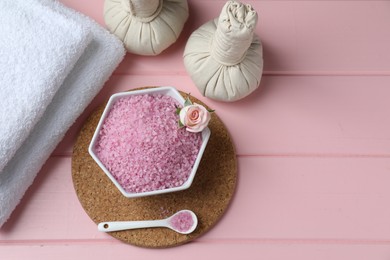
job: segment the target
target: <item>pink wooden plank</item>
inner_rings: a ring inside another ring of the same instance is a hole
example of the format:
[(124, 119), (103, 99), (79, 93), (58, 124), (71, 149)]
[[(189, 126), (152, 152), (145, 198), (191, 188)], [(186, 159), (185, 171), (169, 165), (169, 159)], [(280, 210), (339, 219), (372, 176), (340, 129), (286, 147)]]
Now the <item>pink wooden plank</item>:
[[(390, 17), (388, 13), (390, 6), (390, 1), (249, 1), (244, 1), (250, 4), (259, 12), (259, 23), (256, 31), (261, 37), (264, 44), (265, 73), (272, 74), (385, 74), (390, 75), (390, 53), (388, 49), (390, 42)], [(178, 72), (185, 73), (182, 56), (185, 44), (190, 34), (202, 24), (218, 16), (225, 1), (189, 0), (190, 17), (179, 40), (170, 48), (157, 57), (145, 57), (129, 54), (119, 67), (116, 72), (122, 74), (159, 74), (163, 73), (174, 74)], [(67, 5), (91, 17), (104, 26), (103, 13), (103, 0), (88, 0), (84, 1), (70, 0), (60, 0)]]
[(0, 248), (3, 258), (9, 260), (32, 259), (93, 259), (97, 260), (118, 259), (162, 259), (160, 260), (183, 259), (193, 260), (202, 259), (224, 259), (228, 260), (245, 259), (264, 259), (281, 260), (290, 259), (313, 260), (327, 260), (331, 259), (338, 260), (346, 259), (363, 260), (387, 260), (390, 253), (389, 245), (348, 245), (296, 244), (264, 244), (239, 242), (203, 243), (193, 243), (174, 248), (159, 250), (144, 249), (119, 243), (105, 243), (83, 244), (64, 242), (60, 244), (43, 243), (28, 245), (18, 245), (4, 246), (0, 244)]
[(239, 157), (239, 182), (235, 199), (223, 222), (210, 232), (209, 236), (236, 239), (244, 238), (299, 239), (341, 239), (347, 241), (352, 241), (361, 239), (374, 240), (380, 239), (388, 240), (390, 232), (388, 221), (390, 217), (390, 210), (387, 206), (390, 196), (388, 189), (390, 163), (389, 159), (355, 158), (321, 158)]
[(71, 161), (69, 157), (52, 157), (46, 163), (32, 185), (26, 193), (21, 202), (12, 214), (10, 218), (7, 222), (0, 230), (0, 240), (50, 239), (89, 238), (102, 237), (100, 233), (96, 232), (96, 226), (83, 210), (78, 200), (74, 190), (71, 175)]
[[(390, 243), (390, 226), (387, 222), (390, 218), (390, 210), (387, 206), (390, 199), (390, 192), (388, 188), (390, 163), (389, 159), (373, 158), (309, 158), (259, 157), (239, 157), (239, 178), (235, 196), (230, 207), (219, 223), (211, 230), (197, 241), (206, 242), (218, 240), (277, 242), (293, 243), (300, 241), (304, 243), (333, 243), (356, 244), (364, 243), (377, 244)], [(74, 240), (106, 239), (113, 240), (110, 236), (98, 232), (95, 225), (81, 208), (73, 189), (70, 171), (70, 158), (62, 157), (52, 157), (48, 162), (14, 214), (0, 231), (0, 243), (9, 243), (28, 240)]]
[(234, 104), (210, 102), (227, 126), (236, 142), (237, 150), (239, 154), (304, 155), (310, 154), (314, 155), (367, 156), (389, 157), (390, 151), (390, 123), (389, 118), (390, 104), (387, 100), (390, 90), (390, 77), (343, 77), (325, 76), (323, 77), (265, 77), (261, 83), (262, 89), (242, 102)]
[(235, 143), (238, 154), (245, 155), (251, 154), (293, 156), (301, 155), (346, 156), (363, 156), (390, 157), (390, 103), (387, 99), (390, 95), (390, 78), (385, 76), (318, 76), (314, 77), (292, 76), (279, 77), (275, 76), (264, 76), (261, 84), (260, 89), (240, 102), (230, 103), (216, 102), (202, 97), (189, 78), (185, 76), (152, 75), (147, 77), (143, 76), (113, 76), (99, 95), (71, 129), (65, 139), (56, 150), (55, 154), (70, 154), (72, 146), (81, 126), (91, 111), (106, 100), (113, 93), (147, 85), (167, 85), (174, 86), (183, 91), (192, 93), (196, 97), (204, 101), (215, 110), (229, 130)]

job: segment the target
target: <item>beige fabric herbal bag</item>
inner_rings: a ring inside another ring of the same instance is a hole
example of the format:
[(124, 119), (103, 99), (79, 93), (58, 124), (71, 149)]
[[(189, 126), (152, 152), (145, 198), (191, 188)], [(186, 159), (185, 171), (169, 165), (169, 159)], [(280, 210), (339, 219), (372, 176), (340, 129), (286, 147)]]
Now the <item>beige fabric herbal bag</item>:
[(184, 53), (184, 63), (188, 72), (195, 84), (203, 95), (212, 99), (224, 101), (235, 101), (244, 98), (255, 90), (259, 86), (263, 68), (262, 46), (259, 38), (253, 33), (258, 19), (256, 11), (249, 5), (234, 1), (228, 1), (224, 6), (219, 17), (203, 25), (192, 33), (186, 45)]
[(109, 30), (120, 38), (129, 52), (142, 55), (155, 55), (159, 54), (177, 40), (189, 15), (187, 0), (105, 0), (104, 9), (104, 16), (105, 22)]

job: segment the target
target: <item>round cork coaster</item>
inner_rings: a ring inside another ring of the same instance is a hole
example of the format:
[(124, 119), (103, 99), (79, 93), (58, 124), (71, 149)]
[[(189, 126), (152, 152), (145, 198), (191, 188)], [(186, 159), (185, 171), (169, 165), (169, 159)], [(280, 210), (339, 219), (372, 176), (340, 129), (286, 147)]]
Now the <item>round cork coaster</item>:
[[(88, 147), (105, 106), (105, 103), (92, 113), (83, 126), (80, 132), (73, 150), (72, 159), (72, 176), (74, 187), (81, 205), (92, 220), (96, 223), (107, 221), (149, 220), (165, 218), (182, 209), (188, 209), (194, 211), (198, 218), (198, 225), (195, 231), (188, 235), (180, 234), (166, 228), (150, 228), (111, 232), (108, 234), (126, 243), (138, 246), (152, 248), (161, 248), (177, 246), (193, 240), (211, 229), (225, 212), (234, 193), (237, 179), (237, 161), (233, 143), (225, 126), (215, 113), (212, 113), (212, 118), (209, 124), (211, 135), (192, 185), (189, 189), (172, 193), (136, 198), (127, 198), (122, 195), (88, 153)], [(207, 106), (195, 98), (191, 97), (192, 101)], [(180, 92), (184, 97), (187, 94)]]

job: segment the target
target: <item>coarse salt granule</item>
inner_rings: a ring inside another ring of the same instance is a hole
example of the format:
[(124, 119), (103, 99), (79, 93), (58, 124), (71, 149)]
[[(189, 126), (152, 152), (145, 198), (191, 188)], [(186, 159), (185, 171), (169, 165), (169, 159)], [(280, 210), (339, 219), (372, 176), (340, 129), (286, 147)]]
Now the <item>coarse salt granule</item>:
[(192, 133), (178, 127), (178, 116), (175, 112), (179, 103), (170, 96), (160, 95), (142, 94), (144, 95), (132, 95), (118, 99), (113, 105), (102, 125), (95, 148), (96, 153), (99, 159), (118, 182), (127, 192), (137, 193), (165, 189), (181, 186), (188, 178), (194, 164), (202, 142), (201, 133)]
[(190, 212), (186, 211), (182, 211), (175, 215), (170, 219), (170, 223), (173, 228), (181, 232), (187, 232), (193, 225), (194, 224), (194, 220)]

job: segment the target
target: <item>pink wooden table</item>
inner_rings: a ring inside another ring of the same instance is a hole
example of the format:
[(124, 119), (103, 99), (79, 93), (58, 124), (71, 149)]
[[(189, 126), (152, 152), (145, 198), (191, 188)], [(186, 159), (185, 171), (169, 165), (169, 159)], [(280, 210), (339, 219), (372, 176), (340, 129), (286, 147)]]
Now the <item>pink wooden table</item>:
[[(73, 127), (45, 165), (9, 221), (0, 231), (0, 259), (171, 259), (175, 258), (188, 259), (321, 259), (390, 259), (390, 1), (247, 1), (259, 12), (260, 18), (257, 30), (264, 44), (265, 70), (259, 91), (242, 101), (234, 103), (221, 103), (202, 98), (184, 69), (182, 55), (187, 38), (200, 25), (218, 15), (225, 1), (213, 0), (189, 0), (190, 18), (178, 42), (158, 57), (142, 57), (128, 54), (101, 92)], [(239, 165), (237, 190), (230, 207), (222, 219), (212, 230), (193, 242), (179, 247), (161, 250), (139, 248), (119, 242), (106, 234), (100, 233), (81, 207), (74, 190), (71, 178), (71, 151), (80, 127), (90, 113), (113, 93), (146, 85), (170, 85), (191, 93), (214, 108), (229, 130), (235, 143)], [(103, 25), (103, 0), (61, 0), (67, 5), (91, 17)]]

